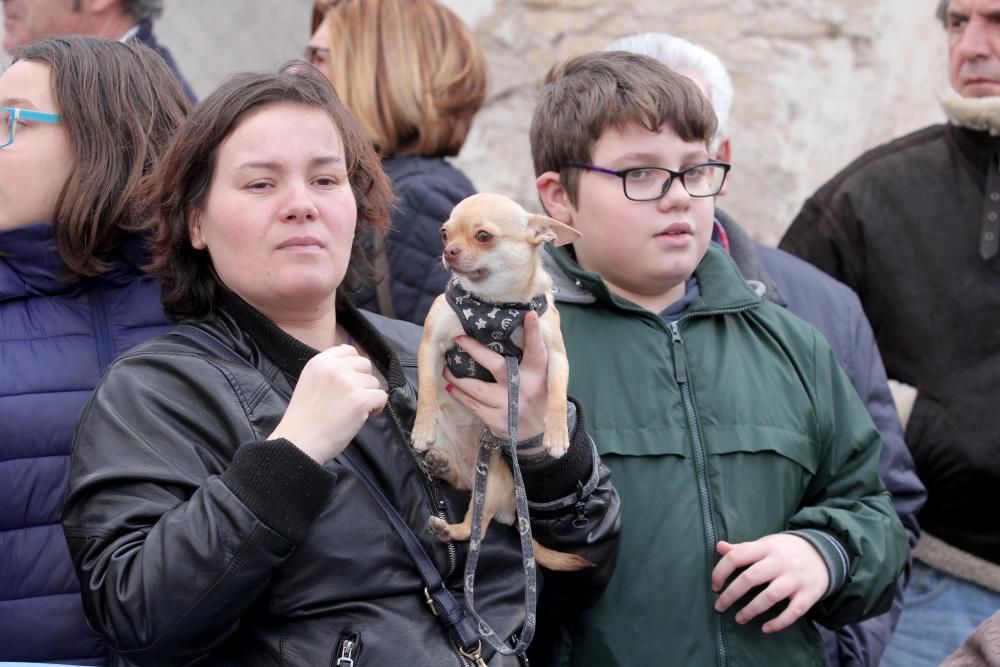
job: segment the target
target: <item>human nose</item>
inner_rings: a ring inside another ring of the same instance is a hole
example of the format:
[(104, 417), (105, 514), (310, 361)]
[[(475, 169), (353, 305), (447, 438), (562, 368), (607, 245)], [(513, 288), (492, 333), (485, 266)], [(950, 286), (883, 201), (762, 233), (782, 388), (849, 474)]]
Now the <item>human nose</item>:
[(988, 56), (990, 52), (990, 46), (989, 31), (982, 21), (975, 17), (971, 17), (958, 37), (957, 49), (961, 56), (967, 59), (971, 59)]
[(312, 198), (305, 187), (297, 187), (292, 190), (284, 203), (284, 205), (279, 214), (282, 221), (291, 223), (312, 221), (316, 219), (318, 215), (318, 210)]

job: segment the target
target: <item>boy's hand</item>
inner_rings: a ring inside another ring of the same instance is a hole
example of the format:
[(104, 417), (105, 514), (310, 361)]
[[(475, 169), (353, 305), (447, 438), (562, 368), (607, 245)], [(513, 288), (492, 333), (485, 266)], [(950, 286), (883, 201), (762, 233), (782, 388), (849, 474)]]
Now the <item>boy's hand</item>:
[(790, 600), (787, 608), (779, 615), (762, 626), (763, 633), (773, 633), (785, 629), (805, 614), (827, 591), (829, 584), (829, 573), (820, 553), (806, 540), (793, 534), (773, 534), (751, 542), (732, 544), (722, 541), (717, 544), (717, 551), (723, 557), (712, 572), (712, 587), (714, 592), (719, 592), (733, 572), (740, 568), (747, 568), (721, 592), (714, 609), (721, 614), (753, 588), (764, 585), (768, 586), (737, 613), (734, 620), (743, 625), (783, 600)]
[[(479, 417), (496, 437), (508, 439), (507, 418), (507, 371), (504, 357), (469, 336), (461, 336), (456, 339), (457, 344), (478, 363), (492, 374), (497, 382), (491, 383), (471, 378), (457, 378), (445, 367), (443, 375), (450, 387), (449, 392), (455, 399)], [(518, 426), (518, 439), (523, 441), (543, 433), (547, 396), (547, 372), (548, 354), (542, 335), (537, 313), (529, 311), (523, 323), (524, 333), (523, 357), (519, 365)]]

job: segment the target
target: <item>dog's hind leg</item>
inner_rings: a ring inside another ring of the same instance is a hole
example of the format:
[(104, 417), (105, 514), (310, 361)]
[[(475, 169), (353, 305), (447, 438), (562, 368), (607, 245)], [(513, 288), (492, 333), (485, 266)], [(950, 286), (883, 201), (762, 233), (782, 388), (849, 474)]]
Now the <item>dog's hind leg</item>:
[[(481, 523), (480, 538), (484, 535), (487, 527), (495, 516), (499, 521), (508, 524), (512, 523), (514, 518), (513, 504), (513, 478), (509, 467), (498, 450), (494, 450), (491, 454), (486, 484), (483, 512)], [(428, 529), (442, 540), (469, 541), (472, 532), (473, 507), (471, 501), (462, 523), (450, 524), (433, 515), (428, 522)]]

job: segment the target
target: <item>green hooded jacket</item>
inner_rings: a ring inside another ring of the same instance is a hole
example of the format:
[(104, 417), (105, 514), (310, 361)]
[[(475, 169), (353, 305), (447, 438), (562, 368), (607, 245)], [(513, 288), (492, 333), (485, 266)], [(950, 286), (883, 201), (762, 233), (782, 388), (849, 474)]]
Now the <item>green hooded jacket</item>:
[[(878, 475), (880, 440), (866, 409), (819, 333), (780, 307), (760, 299), (745, 283), (731, 259), (713, 244), (695, 271), (701, 294), (672, 326), (655, 314), (612, 294), (597, 274), (585, 272), (562, 250), (552, 250), (546, 264), (556, 283), (555, 294), (571, 368), (570, 393), (585, 405), (590, 429), (622, 500), (622, 528), (619, 560), (608, 589), (596, 605), (562, 628), (557, 664), (585, 667), (685, 666), (756, 667), (826, 665), (822, 642), (811, 620), (833, 628), (886, 611), (907, 556), (907, 538)], [(733, 617), (760, 589), (753, 590), (723, 614), (715, 613), (711, 579), (718, 541), (745, 542), (783, 531), (795, 531), (819, 550), (830, 572), (830, 591), (804, 618), (781, 632), (765, 636), (760, 626), (777, 611), (738, 626)]]

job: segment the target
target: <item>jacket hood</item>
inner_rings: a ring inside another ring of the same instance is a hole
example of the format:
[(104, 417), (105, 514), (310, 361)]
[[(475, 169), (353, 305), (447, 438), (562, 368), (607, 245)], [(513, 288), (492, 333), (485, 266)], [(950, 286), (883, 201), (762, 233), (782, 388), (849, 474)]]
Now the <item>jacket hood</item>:
[[(723, 249), (713, 242), (695, 270), (702, 294), (689, 308), (687, 312), (712, 311), (723, 309), (741, 308), (758, 304), (763, 300), (747, 283), (736, 265)], [(630, 310), (645, 310), (612, 293), (598, 273), (584, 271), (563, 247), (557, 249), (548, 244), (542, 262), (554, 281), (553, 293), (557, 302), (585, 304), (599, 302)]]

